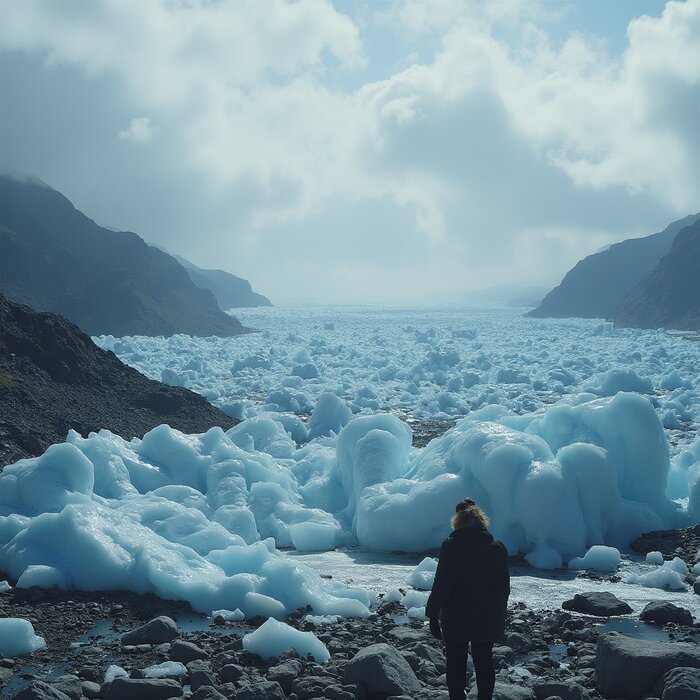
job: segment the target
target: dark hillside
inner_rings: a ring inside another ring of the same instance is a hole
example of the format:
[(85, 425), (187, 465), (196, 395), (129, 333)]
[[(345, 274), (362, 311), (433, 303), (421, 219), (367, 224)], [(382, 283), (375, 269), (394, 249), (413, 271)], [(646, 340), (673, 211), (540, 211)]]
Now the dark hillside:
[(230, 336), (247, 332), (240, 322), (220, 310), (212, 293), (196, 286), (179, 263), (169, 255), (147, 244), (135, 233), (113, 231), (100, 226), (76, 209), (64, 196), (37, 180), (20, 180), (7, 176), (0, 176), (0, 292), (13, 300), (39, 310), (58, 313), (77, 324), (83, 331), (92, 335), (172, 335), (178, 333), (203, 336), (215, 335)]
[(215, 425), (228, 428), (237, 423), (199, 395), (182, 388), (168, 386), (149, 379), (121, 362), (113, 353), (102, 350), (86, 335), (65, 319), (52, 313), (38, 313), (25, 306), (15, 304), (0, 295), (0, 466), (11, 463), (21, 458), (39, 455), (51, 444), (63, 441), (71, 428), (86, 436), (89, 432), (106, 428), (128, 439), (138, 436), (163, 423), (187, 433), (203, 432)]
[(678, 233), (670, 251), (660, 262), (653, 272), (640, 283), (624, 300), (611, 316), (616, 325), (643, 328), (665, 328), (700, 332), (700, 220)]
[(669, 252), (676, 234), (682, 229), (692, 224), (700, 215), (696, 214), (674, 222), (661, 232), (641, 238), (629, 239), (612, 245), (606, 249), (580, 260), (567, 274), (559, 285), (548, 293), (537, 308), (530, 312), (531, 317), (567, 317), (608, 318), (624, 299), (656, 266), (664, 255)]

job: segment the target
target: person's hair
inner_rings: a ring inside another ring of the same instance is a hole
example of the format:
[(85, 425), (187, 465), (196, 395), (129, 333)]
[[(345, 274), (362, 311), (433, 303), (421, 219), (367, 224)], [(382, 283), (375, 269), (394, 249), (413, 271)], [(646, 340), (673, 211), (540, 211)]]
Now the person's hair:
[(468, 524), (470, 520), (476, 520), (481, 523), (484, 527), (488, 527), (489, 522), (489, 518), (477, 504), (471, 498), (465, 498), (456, 505), (455, 514), (451, 520), (452, 529), (457, 529)]

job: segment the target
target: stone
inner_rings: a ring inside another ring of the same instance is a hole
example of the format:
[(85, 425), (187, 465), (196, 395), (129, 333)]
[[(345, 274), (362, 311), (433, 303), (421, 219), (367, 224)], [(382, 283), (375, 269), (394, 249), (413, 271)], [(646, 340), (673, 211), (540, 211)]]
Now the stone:
[(611, 592), (603, 591), (599, 592), (588, 592), (575, 594), (574, 598), (563, 602), (562, 609), (598, 616), (602, 616), (606, 617), (626, 614), (632, 612), (632, 608), (625, 602), (621, 600)]
[[(534, 691), (530, 688), (517, 685), (508, 684), (497, 681), (494, 689), (493, 700), (537, 700)], [(474, 700), (477, 696), (477, 689), (474, 683), (467, 696), (469, 700)]]
[(277, 681), (281, 686), (285, 693), (289, 693), (293, 682), (301, 673), (303, 668), (301, 662), (295, 659), (291, 659), (280, 663), (270, 668), (265, 675), (269, 681)]
[(223, 683), (232, 682), (234, 683), (240, 680), (243, 675), (243, 669), (239, 666), (235, 664), (227, 664), (221, 668), (219, 674), (221, 679)]
[(108, 685), (104, 686), (102, 695), (104, 700), (146, 700), (166, 700), (182, 696), (182, 688), (177, 681), (169, 679), (137, 679), (118, 677)]
[(339, 685), (331, 685), (326, 687), (323, 696), (329, 700), (355, 700), (356, 696), (355, 693), (344, 689)]
[(82, 685), (82, 695), (90, 700), (95, 700), (101, 697), (101, 689), (99, 684), (95, 682), (91, 681), (83, 681), (81, 685)]
[(410, 695), (420, 690), (420, 684), (415, 674), (408, 663), (394, 647), (384, 643), (370, 645), (362, 649), (345, 665), (343, 683), (360, 683), (365, 687), (368, 694), (377, 693), (382, 693), (399, 695), (404, 694)]
[(671, 622), (690, 626), (694, 623), (692, 614), (689, 610), (666, 601), (651, 601), (645, 607), (640, 615), (640, 621), (664, 624)]
[(261, 681), (242, 688), (236, 693), (236, 700), (285, 700), (285, 695), (279, 683), (271, 681)]
[(190, 671), (190, 686), (192, 691), (195, 691), (201, 687), (206, 686), (217, 686), (216, 679), (212, 671), (208, 669), (197, 668), (197, 669)]
[(82, 696), (82, 684), (80, 679), (76, 675), (66, 674), (68, 675), (63, 675), (50, 682), (52, 686), (66, 695), (72, 700), (80, 700)]
[(689, 667), (679, 667), (670, 670), (661, 677), (654, 688), (654, 694), (663, 700), (700, 700), (700, 669)]
[(305, 676), (307, 677), (294, 679), (291, 685), (291, 691), (301, 700), (307, 700), (311, 698), (323, 697), (326, 686), (331, 685), (335, 682), (326, 677), (314, 676)]
[(138, 627), (131, 631), (124, 634), (121, 639), (122, 646), (137, 646), (146, 644), (153, 645), (170, 642), (180, 636), (181, 633), (176, 623), (170, 617), (164, 616), (159, 616)]
[(27, 687), (23, 688), (20, 692), (13, 697), (13, 700), (70, 700), (69, 696), (59, 690), (44, 682), (39, 680), (32, 680)]
[(700, 668), (700, 647), (695, 644), (676, 642), (663, 642), (648, 640), (638, 640), (616, 632), (611, 632), (599, 637), (596, 649), (596, 674), (598, 691), (605, 697), (619, 697), (638, 698), (650, 692), (658, 680), (668, 671), (677, 667), (685, 667)]
[(417, 645), (414, 649), (415, 654), (419, 657), (432, 663), (440, 672), (444, 672), (446, 665), (446, 658), (444, 652), (440, 649), (425, 643)]
[(537, 683), (532, 687), (538, 700), (545, 700), (552, 697), (558, 697), (562, 700), (590, 700), (590, 695), (589, 691), (578, 683), (567, 681), (557, 682), (552, 681), (548, 682)]
[(176, 640), (171, 645), (169, 651), (169, 659), (173, 661), (180, 662), (186, 665), (192, 661), (200, 659), (205, 659), (209, 656), (202, 648), (193, 643), (182, 640)]
[(693, 584), (693, 590), (695, 594), (700, 595), (700, 577), (698, 577)]
[(190, 696), (189, 700), (227, 700), (226, 696), (222, 695), (218, 690), (210, 686), (202, 686)]
[(504, 635), (503, 641), (505, 645), (511, 648), (521, 654), (527, 653), (533, 650), (535, 646), (530, 638), (525, 635), (518, 632), (509, 632)]

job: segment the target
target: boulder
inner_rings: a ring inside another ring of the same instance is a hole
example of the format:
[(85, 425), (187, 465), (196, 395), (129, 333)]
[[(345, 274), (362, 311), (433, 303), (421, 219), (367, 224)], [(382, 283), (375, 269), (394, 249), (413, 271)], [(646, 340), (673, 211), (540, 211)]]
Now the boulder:
[(227, 700), (226, 696), (222, 695), (218, 690), (210, 686), (202, 686), (190, 696), (189, 700)]
[(621, 600), (611, 592), (602, 591), (600, 592), (590, 592), (575, 594), (573, 598), (562, 603), (562, 608), (566, 610), (598, 616), (606, 617), (626, 614), (632, 612), (632, 608), (625, 602)]
[[(507, 684), (497, 681), (494, 689), (493, 700), (536, 700), (535, 692), (530, 688), (518, 685)], [(477, 689), (475, 683), (468, 694), (468, 700), (473, 700), (477, 698)]]
[(394, 647), (384, 643), (371, 645), (361, 650), (345, 665), (343, 683), (361, 683), (366, 689), (368, 694), (377, 693), (384, 693), (388, 695), (411, 695), (420, 689), (419, 681), (408, 663)]
[(285, 695), (279, 683), (271, 681), (260, 681), (244, 687), (237, 691), (236, 696), (236, 700), (285, 700)]
[(66, 695), (72, 700), (80, 700), (83, 694), (81, 681), (76, 675), (66, 674), (68, 675), (63, 675), (50, 682), (52, 686)]
[(596, 662), (595, 666), (598, 690), (605, 697), (639, 698), (651, 691), (656, 683), (666, 672), (678, 667), (700, 668), (700, 647), (695, 644), (676, 642), (671, 643), (648, 640), (638, 640), (616, 632), (611, 632), (599, 637), (596, 649)]
[(70, 700), (69, 696), (59, 690), (44, 682), (39, 680), (32, 680), (28, 686), (22, 689), (19, 693), (14, 696), (13, 700)]
[(144, 644), (155, 645), (170, 642), (180, 636), (181, 633), (175, 621), (166, 616), (159, 616), (138, 627), (131, 631), (124, 634), (121, 639), (122, 646), (136, 646)]
[(179, 662), (185, 665), (195, 660), (202, 659), (206, 659), (208, 655), (202, 648), (193, 643), (181, 640), (177, 640), (172, 643), (169, 652), (169, 660)]
[(290, 659), (277, 664), (270, 668), (265, 675), (269, 681), (277, 681), (286, 693), (290, 692), (293, 681), (301, 674), (303, 668), (301, 662), (296, 659)]
[(117, 677), (108, 685), (104, 686), (102, 696), (104, 700), (146, 700), (166, 700), (182, 696), (182, 688), (177, 681), (170, 679), (137, 679)]
[(654, 694), (663, 700), (700, 700), (700, 669), (689, 667), (679, 667), (671, 670), (664, 674), (659, 680), (654, 688)]
[(564, 700), (589, 700), (590, 694), (588, 690), (576, 682), (570, 681), (562, 681), (558, 682), (552, 681), (536, 683), (533, 687), (537, 700), (545, 700), (552, 697), (558, 697)]
[(691, 626), (693, 623), (693, 617), (691, 612), (684, 608), (665, 601), (652, 601), (645, 606), (640, 616), (641, 621), (663, 624), (671, 622)]

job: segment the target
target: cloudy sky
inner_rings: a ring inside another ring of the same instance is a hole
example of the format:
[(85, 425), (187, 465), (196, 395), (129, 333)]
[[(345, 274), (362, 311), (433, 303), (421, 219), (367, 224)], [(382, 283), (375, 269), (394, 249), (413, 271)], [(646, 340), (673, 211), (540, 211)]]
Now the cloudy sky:
[(673, 220), (700, 209), (700, 0), (665, 3), (659, 0), (405, 0), (0, 0), (0, 166), (39, 176), (100, 224), (134, 231), (204, 267), (220, 267), (247, 278), (275, 302), (410, 303), (465, 299), (471, 290), (501, 286), (550, 287), (579, 258), (611, 242), (660, 230)]

